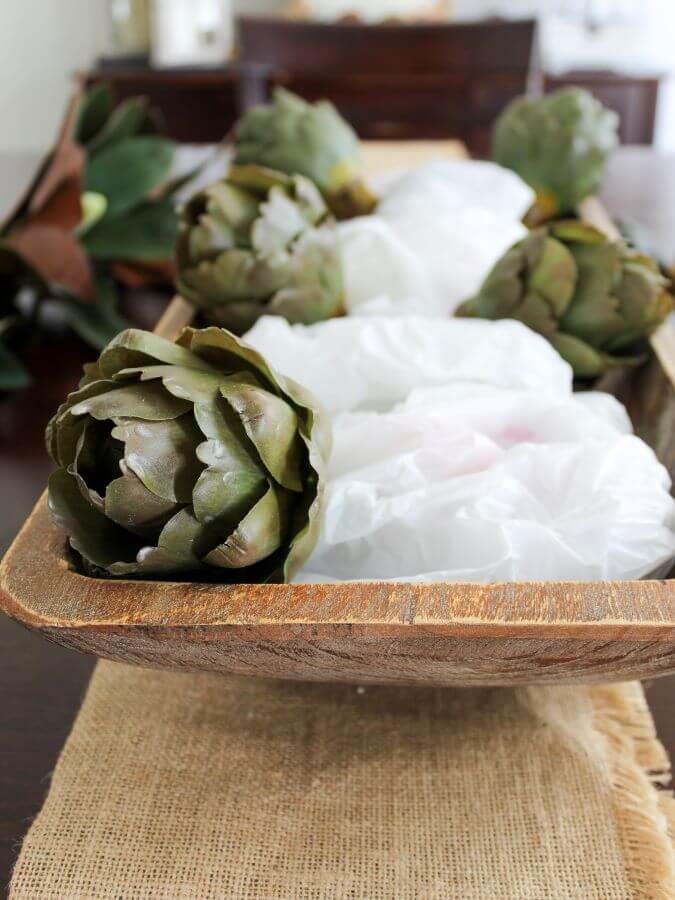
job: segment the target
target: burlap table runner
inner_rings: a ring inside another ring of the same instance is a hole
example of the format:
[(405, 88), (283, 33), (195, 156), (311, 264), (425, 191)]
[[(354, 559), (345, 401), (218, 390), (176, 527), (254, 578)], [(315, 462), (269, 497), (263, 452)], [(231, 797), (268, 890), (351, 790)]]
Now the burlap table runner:
[(668, 831), (673, 801), (652, 782), (664, 777), (668, 765), (638, 684), (604, 687), (449, 690), (302, 684), (147, 671), (101, 662), (56, 769), (46, 802), (27, 836), (12, 879), (11, 900), (201, 898), (396, 898), (620, 900), (643, 898), (670, 900), (675, 897), (675, 866)]

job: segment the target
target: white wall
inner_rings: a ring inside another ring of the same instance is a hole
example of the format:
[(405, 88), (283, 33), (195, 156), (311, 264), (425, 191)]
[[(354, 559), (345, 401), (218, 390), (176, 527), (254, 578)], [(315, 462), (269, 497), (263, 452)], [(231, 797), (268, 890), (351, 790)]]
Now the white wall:
[[(105, 9), (107, 0), (0, 0), (0, 152), (13, 151), (44, 152), (54, 140), (67, 100), (74, 73), (87, 68), (106, 47), (107, 37)], [(234, 12), (272, 13), (283, 5), (283, 0), (234, 0)]]
[(102, 45), (103, 38), (100, 0), (0, 0), (0, 123), (0, 151), (33, 151), (46, 149), (54, 139), (66, 103), (73, 74), (89, 66)]

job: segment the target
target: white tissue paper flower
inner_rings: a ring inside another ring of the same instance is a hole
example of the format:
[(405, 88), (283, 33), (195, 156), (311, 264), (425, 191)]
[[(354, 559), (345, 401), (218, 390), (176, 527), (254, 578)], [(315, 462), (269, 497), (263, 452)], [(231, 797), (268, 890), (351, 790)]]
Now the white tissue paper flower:
[(246, 341), (266, 357), (272, 366), (310, 389), (320, 400), (329, 413), (351, 410), (386, 410), (407, 398), (413, 389), (466, 381), (567, 395), (571, 392), (572, 370), (547, 341), (522, 324), (513, 320), (490, 321), (477, 319), (429, 319), (418, 316), (389, 317), (380, 319), (365, 317), (336, 318), (309, 326), (291, 325), (280, 317), (267, 316), (259, 319), (245, 337)]
[(488, 272), (505, 251), (527, 233), (521, 219), (535, 198), (532, 190), (514, 173), (493, 163), (468, 160), (450, 160), (429, 163), (400, 176), (384, 188), (375, 214), (340, 223), (338, 227), (342, 248), (345, 284), (345, 303), (349, 314), (382, 315), (409, 313), (432, 316), (447, 315), (478, 290)]
[(671, 479), (650, 448), (632, 434), (627, 412), (613, 397), (600, 393), (572, 394), (571, 371), (547, 342), (519, 323), (412, 318), (348, 318), (299, 327), (270, 317), (261, 319), (246, 337), (275, 367), (312, 390), (333, 415), (334, 444), (328, 472), (324, 522), (317, 547), (297, 580), (307, 582), (346, 580), (464, 581), (577, 580), (633, 579), (664, 572), (675, 557), (675, 503), (669, 493)]
[(430, 206), (445, 213), (462, 211), (467, 208), (476, 207), (488, 210), (506, 220), (520, 221), (535, 200), (534, 191), (515, 173), (493, 162), (462, 159), (458, 160), (439, 160), (417, 167), (402, 175), (388, 187), (378, 206), (378, 213), (389, 219), (412, 214), (429, 216)]

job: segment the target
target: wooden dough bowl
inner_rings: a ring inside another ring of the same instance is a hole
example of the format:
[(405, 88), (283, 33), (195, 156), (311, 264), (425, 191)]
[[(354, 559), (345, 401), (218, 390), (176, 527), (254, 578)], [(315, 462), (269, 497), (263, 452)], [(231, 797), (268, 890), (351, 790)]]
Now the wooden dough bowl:
[[(461, 686), (606, 681), (651, 677), (675, 672), (675, 584), (674, 580), (577, 583), (442, 583), (438, 584), (348, 583), (313, 585), (226, 585), (95, 579), (77, 573), (70, 564), (63, 533), (51, 522), (43, 495), (0, 565), (0, 609), (52, 641), (106, 658), (146, 666), (311, 680)], [(599, 386), (617, 395), (626, 405), (637, 433), (652, 446), (673, 477), (675, 467), (675, 327), (667, 322), (651, 340), (657, 354), (642, 369), (616, 372)], [(155, 330), (172, 339), (192, 318), (191, 306), (176, 297)], [(615, 238), (619, 233), (596, 198), (588, 198), (579, 209), (580, 216)]]
[[(70, 563), (63, 534), (51, 521), (43, 495), (0, 565), (0, 608), (17, 621), (57, 643), (107, 658), (145, 666), (311, 680), (465, 686), (622, 680), (662, 675), (675, 671), (675, 580), (577, 583), (422, 584), (350, 583), (311, 585), (241, 585), (97, 579), (78, 574)], [(675, 474), (675, 389), (657, 356), (641, 369), (616, 374), (604, 384), (627, 404), (638, 434), (651, 444), (671, 473)], [(191, 319), (190, 307), (177, 297), (158, 326), (157, 332), (172, 337)], [(675, 340), (667, 327), (655, 342), (660, 357), (668, 367)]]

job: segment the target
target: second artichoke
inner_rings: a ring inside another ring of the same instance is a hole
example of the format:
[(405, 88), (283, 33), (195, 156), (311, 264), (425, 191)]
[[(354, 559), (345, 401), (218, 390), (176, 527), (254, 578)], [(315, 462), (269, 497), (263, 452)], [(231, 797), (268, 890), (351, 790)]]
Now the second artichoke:
[(493, 319), (510, 318), (519, 320), (547, 338), (571, 365), (577, 378), (593, 378), (615, 366), (639, 361), (647, 348), (646, 340), (673, 308), (673, 298), (668, 290), (668, 283), (653, 260), (633, 250), (622, 242), (612, 242), (590, 225), (572, 219), (536, 230), (506, 252), (490, 272), (477, 295), (460, 306), (456, 315)]
[(341, 260), (337, 234), (320, 193), (308, 179), (254, 166), (232, 166), (227, 177), (197, 194), (186, 206), (176, 251), (177, 287), (182, 295), (200, 309), (207, 320), (243, 334), (263, 314), (280, 315), (295, 323), (309, 324), (343, 313), (343, 286)]

